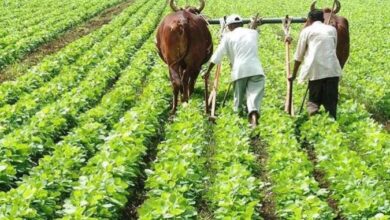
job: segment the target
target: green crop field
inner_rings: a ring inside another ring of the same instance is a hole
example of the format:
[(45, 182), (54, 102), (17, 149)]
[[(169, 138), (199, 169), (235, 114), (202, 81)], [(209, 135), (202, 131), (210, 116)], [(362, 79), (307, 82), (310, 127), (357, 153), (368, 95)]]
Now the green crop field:
[[(338, 120), (331, 119), (324, 112), (308, 119), (306, 112), (293, 117), (284, 112), (286, 89), (284, 34), (280, 23), (260, 25), (259, 54), (266, 76), (266, 89), (259, 126), (251, 130), (246, 118), (233, 113), (231, 93), (225, 106), (221, 104), (230, 81), (230, 68), (227, 59), (222, 63), (222, 76), (218, 93), (215, 123), (210, 122), (204, 111), (203, 80), (199, 77), (195, 91), (189, 102), (180, 104), (176, 115), (170, 115), (172, 92), (167, 67), (159, 57), (155, 45), (156, 27), (171, 10), (166, 0), (46, 0), (1, 0), (0, 5), (0, 220), (33, 219), (206, 219), (357, 219), (390, 220), (390, 25), (390, 0), (342, 0), (339, 14), (349, 19), (352, 50), (341, 80)], [(206, 6), (202, 14), (208, 18), (218, 18), (235, 13), (248, 18), (258, 14), (262, 17), (306, 17), (312, 2), (308, 0), (283, 0), (277, 1), (255, 0), (206, 0)], [(107, 20), (93, 23), (99, 27), (27, 65), (24, 59), (44, 45), (54, 41), (61, 41), (62, 36), (92, 19), (112, 13), (113, 8), (127, 3)], [(307, 85), (295, 85), (294, 90), (294, 108), (298, 112)], [(291, 28), (293, 40), (291, 53), (295, 51), (297, 39), (304, 24), (293, 24)], [(219, 42), (220, 25), (209, 25), (215, 49)], [(25, 66), (12, 78), (1, 75), (18, 65)], [(200, 5), (198, 0), (177, 0), (178, 5)], [(317, 7), (331, 7), (334, 0), (318, 0)]]

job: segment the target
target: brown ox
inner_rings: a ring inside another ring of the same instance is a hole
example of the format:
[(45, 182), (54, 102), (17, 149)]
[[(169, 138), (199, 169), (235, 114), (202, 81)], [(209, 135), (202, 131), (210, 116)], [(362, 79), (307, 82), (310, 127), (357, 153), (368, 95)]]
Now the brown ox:
[(211, 34), (207, 26), (207, 23), (203, 17), (199, 15), (204, 8), (205, 4), (204, 0), (200, 0), (201, 4), (199, 8), (191, 7), (187, 7), (183, 9), (176, 6), (173, 0), (170, 0), (170, 6), (174, 12), (165, 17), (158, 29), (156, 40), (159, 53), (164, 62), (168, 65), (170, 74), (170, 79), (172, 83), (174, 97), (173, 99), (172, 114), (176, 111), (178, 101), (178, 97), (181, 92), (181, 101), (186, 103), (194, 90), (195, 83), (201, 69), (201, 66), (209, 60), (213, 52), (213, 48)]
[[(350, 46), (349, 25), (348, 21), (346, 18), (339, 16), (335, 15), (340, 11), (341, 7), (340, 1), (336, 0), (336, 8), (333, 9), (333, 13), (332, 14), (332, 9), (328, 8), (323, 9), (325, 22), (329, 21), (330, 16), (332, 15), (331, 19), (330, 20), (330, 24), (334, 26), (336, 28), (337, 32), (338, 41), (337, 44), (337, 56), (339, 60), (341, 67), (343, 68), (348, 59), (349, 55)], [(311, 11), (315, 10), (316, 8), (316, 1), (314, 1), (311, 6)], [(305, 27), (311, 25), (308, 21), (305, 26)]]

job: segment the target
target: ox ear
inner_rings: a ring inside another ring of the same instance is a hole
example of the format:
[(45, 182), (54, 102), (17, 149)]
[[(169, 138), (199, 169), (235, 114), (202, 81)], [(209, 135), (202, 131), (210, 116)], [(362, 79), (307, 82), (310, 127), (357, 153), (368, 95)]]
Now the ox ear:
[(169, 0), (169, 2), (171, 9), (175, 12), (179, 11), (179, 9), (174, 0)]
[(316, 10), (316, 5), (317, 1), (313, 1), (310, 7), (310, 11), (312, 11)]
[(332, 9), (334, 14), (336, 14), (340, 11), (341, 7), (341, 4), (339, 0), (336, 0), (336, 8)]
[(203, 12), (202, 11), (205, 7), (205, 0), (198, 0), (200, 1), (200, 5), (198, 9), (199, 13)]

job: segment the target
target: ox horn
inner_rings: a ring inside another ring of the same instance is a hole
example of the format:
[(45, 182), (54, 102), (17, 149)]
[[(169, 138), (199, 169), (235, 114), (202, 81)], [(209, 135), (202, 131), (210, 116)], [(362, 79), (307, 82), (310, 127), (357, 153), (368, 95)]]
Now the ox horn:
[(179, 9), (174, 1), (175, 0), (169, 0), (170, 7), (171, 7), (174, 12), (180, 11), (179, 10)]
[(336, 8), (333, 9), (334, 14), (336, 14), (340, 11), (341, 7), (341, 4), (339, 0), (336, 0)]
[(317, 1), (313, 1), (313, 2), (310, 7), (310, 11), (312, 11), (316, 10), (316, 5)]
[(200, 0), (200, 7), (198, 9), (199, 13), (204, 9), (205, 5), (205, 0)]

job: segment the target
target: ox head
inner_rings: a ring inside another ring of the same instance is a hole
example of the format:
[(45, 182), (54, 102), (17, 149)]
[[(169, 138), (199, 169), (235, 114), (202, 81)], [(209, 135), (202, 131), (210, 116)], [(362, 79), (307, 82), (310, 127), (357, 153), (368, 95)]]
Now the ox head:
[(204, 9), (205, 5), (205, 0), (199, 0), (200, 4), (200, 6), (198, 8), (190, 6), (187, 6), (183, 9), (184, 8), (179, 8), (176, 4), (174, 0), (169, 0), (170, 6), (174, 12), (180, 11), (181, 10), (186, 10), (194, 14), (200, 14), (203, 9)]
[[(339, 0), (336, 0), (336, 4), (335, 8), (332, 9), (328, 8), (323, 9), (324, 11), (324, 13), (329, 13), (333, 11), (334, 14), (336, 14), (340, 11), (341, 7), (341, 4)], [(316, 7), (316, 5), (317, 1), (315, 1), (311, 4), (310, 11), (319, 10)]]

